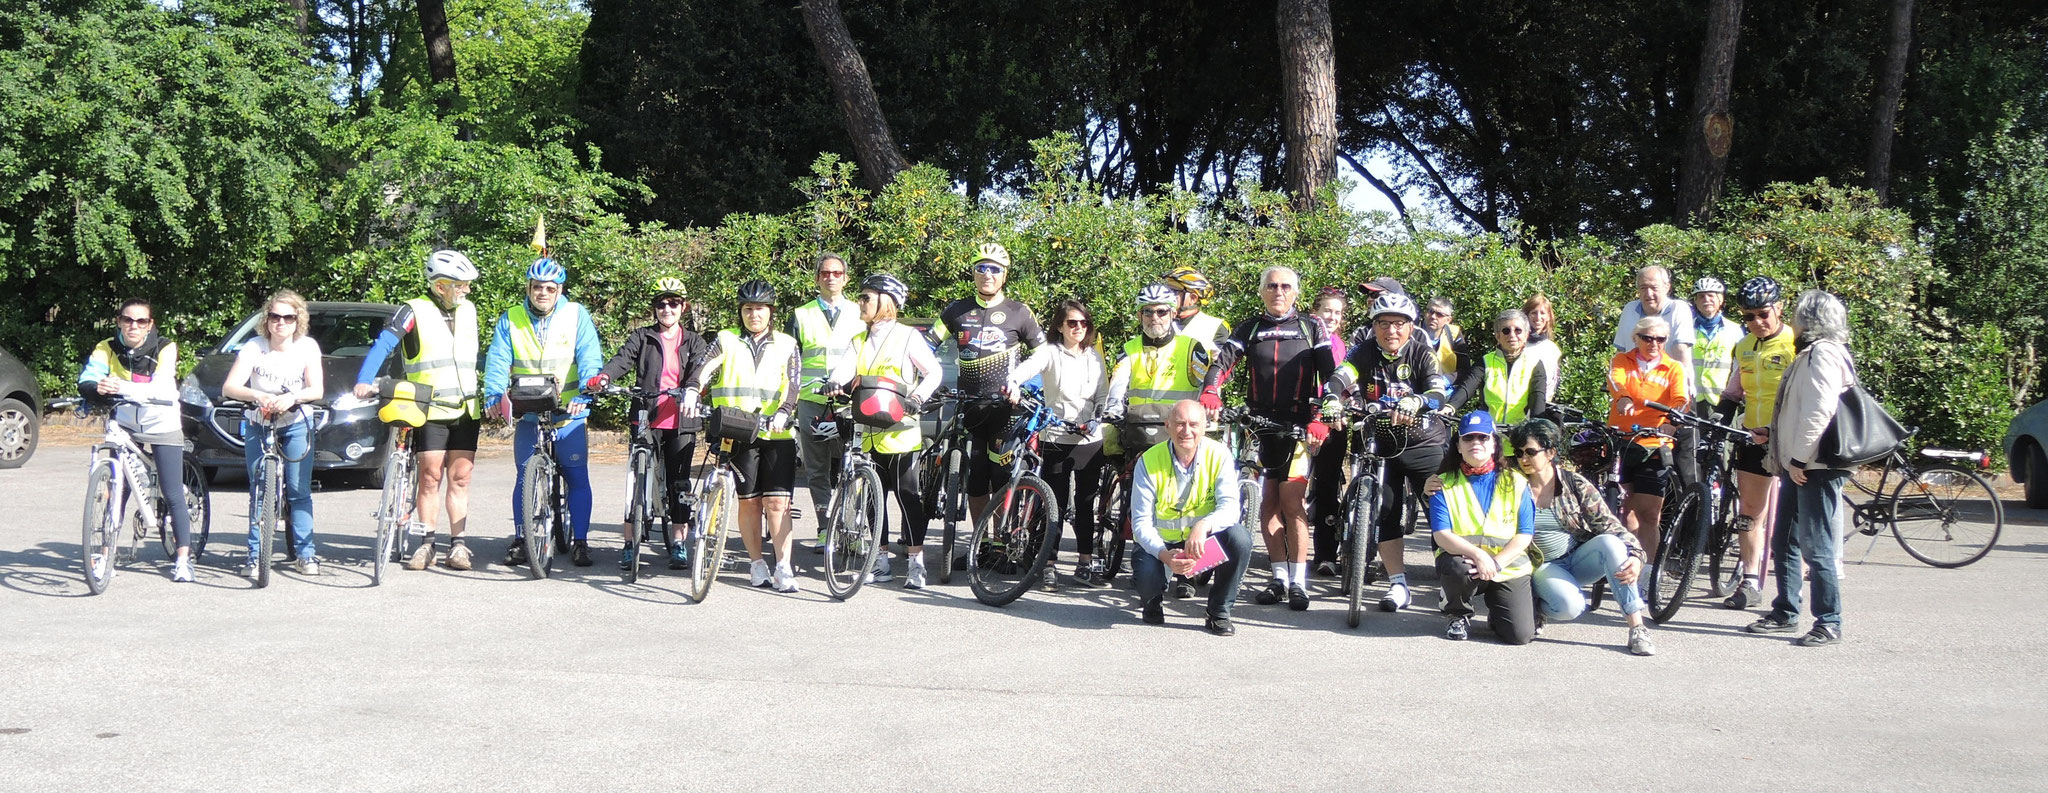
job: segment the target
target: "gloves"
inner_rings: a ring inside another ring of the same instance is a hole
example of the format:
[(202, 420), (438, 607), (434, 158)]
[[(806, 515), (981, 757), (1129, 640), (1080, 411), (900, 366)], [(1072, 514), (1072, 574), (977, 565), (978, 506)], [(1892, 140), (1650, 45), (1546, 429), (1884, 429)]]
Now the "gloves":
[(905, 395), (902, 400), (906, 416), (920, 416), (924, 411), (924, 405), (923, 401), (916, 397), (911, 395)]
[(1320, 409), (1323, 416), (1330, 417), (1338, 417), (1344, 415), (1344, 409), (1340, 400), (1334, 397), (1332, 397), (1324, 401)]
[(609, 384), (609, 377), (601, 373), (591, 377), (586, 381), (584, 390), (587, 392), (600, 392)]
[(1306, 432), (1313, 443), (1320, 444), (1324, 442), (1329, 433), (1329, 428), (1319, 419), (1309, 423), (1306, 428)]
[(682, 415), (688, 417), (697, 417), (701, 413), (698, 402), (698, 390), (694, 388), (686, 389), (679, 403), (679, 410)]
[(1399, 398), (1396, 402), (1396, 408), (1402, 412), (1411, 415), (1415, 415), (1420, 412), (1424, 404), (1423, 399), (1417, 396), (1412, 395)]
[(1217, 392), (1211, 391), (1203, 391), (1199, 397), (1199, 402), (1205, 410), (1212, 411), (1218, 411), (1222, 409), (1222, 404), (1220, 396)]
[(789, 414), (782, 412), (778, 412), (770, 418), (768, 427), (771, 433), (778, 433), (783, 431), (788, 428), (790, 420)]

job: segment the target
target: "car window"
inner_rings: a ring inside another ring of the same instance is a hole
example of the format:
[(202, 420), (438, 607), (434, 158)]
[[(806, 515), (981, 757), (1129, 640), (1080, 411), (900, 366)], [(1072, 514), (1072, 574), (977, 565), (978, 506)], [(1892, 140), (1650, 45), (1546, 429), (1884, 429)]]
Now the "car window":
[[(313, 311), (308, 333), (319, 345), (323, 353), (330, 356), (359, 356), (367, 353), (389, 318), (389, 313), (353, 311)], [(261, 313), (241, 324), (222, 346), (221, 352), (235, 352), (254, 335)]]

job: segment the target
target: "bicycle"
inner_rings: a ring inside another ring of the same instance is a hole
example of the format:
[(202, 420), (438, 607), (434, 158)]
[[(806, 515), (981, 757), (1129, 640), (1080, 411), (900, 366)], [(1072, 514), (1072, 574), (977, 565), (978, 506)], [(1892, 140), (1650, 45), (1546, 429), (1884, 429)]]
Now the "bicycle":
[[(1376, 531), (1388, 461), (1406, 451), (1408, 438), (1405, 426), (1394, 423), (1395, 413), (1385, 401), (1375, 401), (1362, 408), (1345, 406), (1344, 417), (1350, 421), (1345, 431), (1352, 433), (1346, 480), (1348, 484), (1341, 502), (1345, 518), (1339, 540), (1343, 571), (1342, 587), (1348, 598), (1347, 625), (1355, 629), (1361, 623), (1368, 575), (1378, 551)], [(1382, 438), (1399, 447), (1388, 451), (1382, 449)]]
[(676, 388), (646, 392), (614, 385), (600, 392), (606, 396), (625, 395), (632, 399), (632, 410), (629, 422), (629, 454), (627, 485), (627, 504), (623, 520), (624, 549), (622, 553), (624, 583), (636, 583), (639, 577), (641, 549), (658, 531), (668, 542), (678, 542), (668, 508), (666, 469), (661, 463), (651, 415), (659, 396), (680, 400), (685, 389)]
[[(1986, 556), (1995, 544), (2003, 528), (2003, 505), (1988, 481), (1978, 472), (1990, 466), (1988, 453), (1924, 447), (1917, 454), (1935, 461), (1919, 467), (1902, 447), (1887, 457), (1875, 485), (1866, 485), (1853, 474), (1848, 481), (1869, 500), (1859, 503), (1845, 491), (1852, 508), (1852, 532), (1873, 537), (1864, 557), (1875, 547), (1877, 535), (1888, 526), (1904, 550), (1914, 559), (1944, 570), (1966, 566)], [(1966, 461), (1974, 464), (1975, 470), (1962, 464)], [(1911, 428), (1907, 438), (1918, 432)], [(1899, 481), (1890, 484), (1895, 473)]]
[[(1680, 493), (1667, 498), (1659, 531), (1659, 544), (1645, 598), (1652, 618), (1662, 625), (1677, 613), (1698, 573), (1701, 560), (1710, 548), (1716, 550), (1715, 572), (1709, 574), (1718, 587), (1721, 562), (1717, 556), (1738, 545), (1738, 535), (1730, 529), (1733, 494), (1724, 446), (1729, 440), (1747, 437), (1747, 431), (1651, 401), (1644, 406), (1665, 414), (1678, 427), (1697, 431), (1700, 441), (1696, 446), (1698, 480), (1682, 484)], [(1739, 566), (1731, 565), (1735, 570), (1739, 582)]]
[[(1251, 414), (1247, 408), (1233, 407), (1222, 411), (1219, 420), (1230, 428), (1225, 432), (1227, 446), (1234, 444), (1239, 468), (1240, 525), (1257, 535), (1263, 528), (1261, 508), (1264, 476), (1263, 467), (1258, 458), (1258, 445), (1254, 436), (1280, 437), (1299, 443), (1307, 439), (1305, 428), (1281, 423)], [(1205, 573), (1191, 582), (1206, 585), (1213, 573)], [(1269, 557), (1273, 557), (1277, 549), (1267, 548)]]
[[(537, 417), (534, 449), (520, 472), (521, 501), (516, 519), (525, 548), (530, 579), (543, 579), (551, 575), (551, 563), (555, 554), (568, 554), (570, 537), (566, 482), (555, 456), (555, 429), (562, 420), (558, 414), (564, 412), (559, 397), (559, 385), (553, 375), (512, 375), (512, 388), (522, 390), (522, 398), (514, 402), (511, 409), (516, 416), (533, 415)], [(502, 399), (513, 400), (509, 393)]]
[[(168, 500), (163, 496), (157, 473), (147, 454), (133, 439), (131, 433), (110, 416), (103, 441), (92, 448), (88, 462), (88, 480), (82, 525), (81, 553), (84, 575), (91, 595), (103, 594), (120, 564), (124, 544), (130, 564), (140, 555), (140, 548), (151, 529), (156, 530), (167, 558), (176, 559), (176, 540), (170, 517)], [(190, 557), (195, 567), (201, 559), (210, 524), (210, 496), (204, 472), (187, 456), (179, 476), (184, 485), (191, 532)], [(138, 406), (174, 406), (175, 402), (165, 399), (142, 399), (117, 394), (110, 399)], [(48, 408), (58, 410), (84, 405), (84, 399), (54, 400)]]
[[(377, 520), (377, 535), (372, 560), (372, 586), (381, 585), (391, 562), (402, 562), (427, 535), (431, 527), (416, 518), (419, 498), (418, 467), (412, 444), (412, 433), (425, 421), (425, 405), (460, 407), (461, 403), (434, 399), (421, 400), (397, 395), (397, 391), (405, 381), (380, 378), (374, 383), (387, 406), (379, 411), (379, 418), (392, 427), (393, 443), (382, 472), (379, 505), (373, 515)], [(416, 411), (396, 410), (395, 402), (410, 401), (422, 406)]]
[(938, 394), (953, 406), (953, 414), (942, 426), (935, 454), (928, 454), (922, 464), (926, 466), (920, 473), (926, 477), (920, 482), (927, 491), (926, 504), (929, 514), (939, 514), (942, 521), (942, 549), (939, 573), (940, 584), (950, 584), (955, 567), (960, 524), (968, 521), (967, 456), (973, 445), (962, 419), (972, 406), (1009, 407), (1008, 399), (1000, 395), (972, 395), (957, 389), (945, 389)]
[[(270, 582), (275, 539), (280, 530), (289, 533), (291, 527), (285, 518), (286, 498), (283, 468), (285, 463), (299, 464), (313, 451), (311, 440), (325, 424), (328, 414), (325, 409), (302, 402), (289, 410), (299, 414), (300, 420), (308, 422), (308, 450), (298, 458), (288, 458), (281, 452), (282, 436), (295, 422), (266, 427), (258, 442), (260, 453), (257, 465), (257, 475), (249, 484), (254, 501), (251, 510), (251, 515), (258, 538), (258, 549), (251, 562), (255, 570), (255, 586), (266, 589)], [(250, 403), (228, 399), (219, 403), (225, 408), (252, 411), (257, 407)], [(294, 549), (287, 547), (287, 553), (295, 553)]]
[(851, 398), (846, 395), (827, 395), (843, 439), (847, 439), (836, 467), (835, 487), (822, 517), (821, 529), (828, 591), (836, 600), (847, 601), (859, 591), (882, 548), (881, 534), (886, 508), (884, 491), (879, 470), (870, 452), (864, 449), (863, 438), (874, 430), (867, 425), (853, 419), (850, 412)]
[(969, 545), (968, 574), (976, 599), (985, 604), (1000, 607), (1014, 601), (1041, 579), (1041, 571), (1056, 551), (1054, 528), (1060, 524), (1059, 509), (1049, 486), (1036, 475), (1041, 462), (1038, 452), (1038, 434), (1047, 427), (1059, 427), (1079, 434), (1080, 426), (1058, 419), (1033, 391), (1017, 403), (1026, 412), (1009, 430), (994, 449), (997, 461), (1009, 463), (1008, 482), (991, 496), (988, 509), (980, 517)]
[[(1122, 565), (1131, 535), (1129, 501), (1136, 465), (1143, 451), (1124, 448), (1122, 454), (1110, 459), (1102, 468), (1094, 506), (1096, 520), (1092, 546), (1096, 552), (1090, 563), (1090, 576), (1106, 587), (1122, 572)], [(1121, 438), (1136, 438), (1135, 434), (1128, 432), (1126, 422), (1113, 422)]]
[[(736, 520), (737, 501), (736, 488), (742, 477), (730, 461), (737, 434), (752, 438), (759, 430), (763, 417), (734, 410), (714, 409), (713, 419), (705, 421), (706, 435), (717, 440), (710, 450), (711, 462), (704, 474), (684, 496), (684, 505), (692, 518), (680, 541), (689, 549), (690, 596), (693, 603), (702, 603), (724, 562), (727, 536)], [(722, 426), (718, 417), (735, 415), (747, 417), (732, 428)]]

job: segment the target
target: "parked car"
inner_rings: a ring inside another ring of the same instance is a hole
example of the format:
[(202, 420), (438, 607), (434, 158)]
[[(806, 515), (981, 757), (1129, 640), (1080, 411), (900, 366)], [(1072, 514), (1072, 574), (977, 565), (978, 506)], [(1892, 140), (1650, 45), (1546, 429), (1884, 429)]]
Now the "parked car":
[(2037, 403), (2014, 417), (2003, 440), (2003, 445), (2013, 478), (2024, 485), (2026, 506), (2037, 509), (2048, 508), (2048, 454), (2044, 454), (2044, 449), (2048, 449), (2048, 402)]
[[(379, 471), (390, 446), (390, 431), (376, 417), (377, 401), (358, 399), (350, 392), (364, 358), (397, 307), (389, 304), (337, 302), (310, 302), (308, 335), (322, 347), (326, 396), (322, 404), (330, 409), (330, 416), (314, 438), (315, 470)], [(195, 462), (210, 472), (223, 468), (241, 470), (245, 464), (241, 431), (242, 409), (220, 407), (222, 385), (241, 346), (253, 338), (265, 312), (260, 309), (233, 330), (223, 342), (201, 354), (194, 369), (181, 383), (180, 398), (186, 436), (192, 443)], [(388, 358), (383, 375), (402, 377), (399, 355)]]
[(0, 469), (18, 468), (28, 461), (35, 451), (39, 437), (41, 411), (44, 400), (34, 373), (6, 350), (0, 348)]

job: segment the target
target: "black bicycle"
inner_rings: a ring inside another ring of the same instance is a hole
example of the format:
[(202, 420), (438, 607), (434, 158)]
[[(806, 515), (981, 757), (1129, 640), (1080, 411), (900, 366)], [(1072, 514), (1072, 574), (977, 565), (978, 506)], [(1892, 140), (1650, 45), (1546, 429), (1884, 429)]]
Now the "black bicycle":
[(521, 501), (517, 517), (526, 553), (530, 579), (542, 579), (550, 575), (553, 556), (569, 552), (570, 533), (566, 483), (555, 454), (555, 430), (563, 418), (563, 406), (557, 396), (559, 385), (552, 375), (513, 375), (513, 387), (528, 395), (522, 402), (512, 405), (515, 415), (534, 415), (538, 418), (535, 445), (521, 472)]
[(1388, 461), (1407, 451), (1408, 428), (1396, 421), (1399, 412), (1383, 402), (1372, 402), (1362, 408), (1346, 406), (1344, 413), (1351, 434), (1346, 472), (1347, 487), (1341, 503), (1345, 518), (1339, 545), (1342, 553), (1343, 587), (1348, 599), (1347, 625), (1354, 628), (1361, 623), (1364, 610), (1364, 594), (1370, 570), (1378, 552), (1376, 529), (1381, 508)]
[(1000, 607), (1014, 601), (1041, 579), (1041, 571), (1054, 555), (1061, 514), (1049, 486), (1037, 475), (1042, 461), (1038, 452), (1038, 436), (1046, 427), (1058, 427), (1079, 434), (1080, 426), (1057, 418), (1035, 393), (1022, 397), (1017, 405), (1025, 412), (993, 449), (997, 462), (1009, 464), (1009, 481), (992, 495), (984, 514), (979, 517), (969, 547), (968, 570), (971, 587), (980, 603)]
[(1868, 485), (1854, 475), (1848, 481), (1867, 499), (1860, 503), (1845, 493), (1852, 506), (1852, 531), (1872, 537), (1866, 556), (1875, 545), (1877, 535), (1888, 528), (1910, 557), (1937, 568), (1956, 568), (1968, 565), (1988, 555), (2003, 530), (2003, 511), (2000, 499), (1981, 472), (1990, 464), (1988, 453), (1927, 447), (1917, 453), (1933, 462), (1918, 463), (1902, 447), (1886, 458), (1876, 482)]
[[(1678, 613), (1710, 548), (1716, 551), (1714, 581), (1720, 581), (1720, 554), (1737, 545), (1738, 535), (1731, 530), (1733, 488), (1728, 486), (1729, 470), (1725, 451), (1729, 441), (1747, 437), (1748, 431), (1652, 401), (1645, 406), (1665, 414), (1675, 426), (1698, 431), (1696, 481), (1681, 483), (1679, 492), (1666, 498), (1659, 530), (1659, 545), (1645, 595), (1652, 618), (1662, 624)], [(1739, 565), (1727, 565), (1735, 571), (1739, 582)]]
[(671, 519), (666, 469), (661, 463), (656, 430), (652, 425), (652, 414), (656, 403), (663, 395), (679, 401), (685, 389), (679, 387), (665, 390), (644, 391), (613, 385), (603, 390), (603, 396), (624, 395), (630, 398), (627, 504), (623, 521), (624, 548), (622, 555), (622, 571), (626, 584), (638, 581), (642, 546), (657, 539), (671, 544), (680, 542)]
[(942, 411), (948, 404), (952, 408), (950, 416), (943, 421), (935, 444), (927, 449), (921, 473), (928, 515), (937, 515), (942, 523), (942, 549), (939, 572), (939, 583), (950, 583), (956, 564), (961, 526), (969, 521), (967, 485), (967, 456), (973, 445), (963, 417), (977, 406), (1009, 408), (1008, 398), (1000, 395), (972, 395), (957, 389), (944, 389), (937, 395)]

